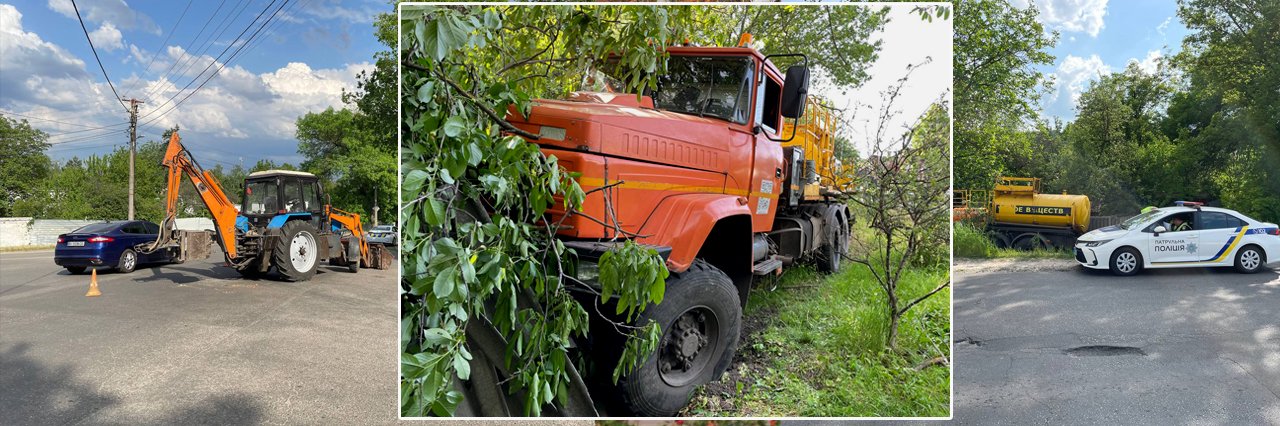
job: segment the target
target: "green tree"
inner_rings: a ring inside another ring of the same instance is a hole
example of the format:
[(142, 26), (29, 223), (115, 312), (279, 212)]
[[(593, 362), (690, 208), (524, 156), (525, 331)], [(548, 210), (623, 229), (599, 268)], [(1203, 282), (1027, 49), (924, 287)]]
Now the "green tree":
[(956, 1), (954, 41), (955, 157), (955, 187), (965, 189), (988, 189), (996, 177), (1009, 169), (1003, 159), (1029, 152), (1029, 139), (1020, 130), (1038, 117), (1037, 103), (1041, 89), (1047, 89), (1050, 83), (1035, 66), (1053, 63), (1054, 57), (1046, 51), (1056, 43), (1057, 34), (1046, 32), (1038, 20), (1039, 13), (1034, 7), (1018, 8), (1006, 0)]
[(34, 191), (38, 183), (49, 175), (51, 168), (51, 162), (44, 152), (49, 146), (47, 133), (31, 127), (26, 120), (17, 121), (0, 115), (0, 216), (12, 216), (15, 212), (14, 205), (40, 196)]

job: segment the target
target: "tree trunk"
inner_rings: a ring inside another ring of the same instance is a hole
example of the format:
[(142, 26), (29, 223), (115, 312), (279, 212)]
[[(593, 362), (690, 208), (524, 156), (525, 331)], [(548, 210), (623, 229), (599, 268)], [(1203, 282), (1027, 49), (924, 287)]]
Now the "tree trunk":
[(889, 350), (892, 351), (896, 349), (896, 338), (900, 317), (897, 306), (897, 299), (896, 294), (889, 297), (890, 322), (886, 345)]

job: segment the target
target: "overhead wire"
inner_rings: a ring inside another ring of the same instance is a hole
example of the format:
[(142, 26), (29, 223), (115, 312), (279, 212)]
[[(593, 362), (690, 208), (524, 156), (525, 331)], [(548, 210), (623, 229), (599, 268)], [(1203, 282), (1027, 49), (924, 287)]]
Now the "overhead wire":
[[(198, 58), (202, 58), (209, 50), (215, 41), (223, 35), (239, 18), (252, 2), (241, 1), (227, 13), (203, 42), (193, 39), (193, 42), (199, 43), (201, 46), (184, 50), (183, 55), (174, 62), (175, 67), (165, 74), (164, 79), (173, 74), (175, 80), (186, 74), (196, 62)], [(161, 88), (157, 85), (147, 92), (146, 97), (156, 96)], [(199, 74), (191, 80), (199, 79)], [(208, 21), (212, 22), (213, 16)]]
[[(156, 58), (160, 54), (160, 50), (165, 47), (191, 7), (193, 0), (188, 0), (188, 3), (179, 17), (169, 31), (164, 41), (160, 44), (152, 55), (146, 66), (142, 69), (144, 73), (149, 70)], [(126, 94), (130, 93), (137, 86), (139, 79), (135, 79), (125, 90)]]
[[(187, 42), (183, 48), (184, 53), (192, 51), (192, 46), (194, 46), (199, 38), (203, 35), (208, 26), (218, 15), (222, 8), (225, 4), (226, 0), (222, 0), (219, 5), (209, 17), (201, 28), (192, 39)], [(165, 71), (161, 77), (156, 80), (157, 82), (165, 80), (170, 76), (177, 65), (189, 57), (189, 53), (174, 60)], [(148, 89), (142, 98), (148, 98), (159, 89), (159, 84)], [(227, 19), (224, 17), (222, 22), (219, 23), (219, 27)], [(230, 16), (230, 11), (227, 15)]]
[[(12, 115), (35, 120), (44, 121), (74, 126), (94, 129), (94, 127), (87, 125), (56, 120), (52, 119), (33, 116), (19, 113), (0, 110), (0, 114)], [(125, 122), (115, 124), (106, 126), (106, 127), (123, 124), (129, 124), (126, 122)]]
[(129, 112), (129, 108), (123, 101), (116, 90), (96, 51), (96, 48), (93, 44), (92, 40), (76, 5), (75, 0), (71, 0), (75, 13), (86, 38), (91, 48), (92, 53), (100, 68), (116, 99), (127, 112)]
[[(236, 45), (254, 25), (278, 0), (273, 0), (245, 27), (235, 39), (231, 41), (223, 51), (215, 58), (194, 78), (163, 103), (157, 106), (152, 110), (145, 114), (139, 118), (144, 118), (158, 111), (170, 103), (180, 95), (193, 84), (203, 76), (215, 64), (219, 64), (221, 60), (232, 47), (237, 47), (236, 53), (233, 53), (232, 56), (227, 59), (227, 62), (222, 62), (217, 71), (207, 77), (201, 85), (195, 89), (189, 92), (186, 98), (183, 98), (184, 101), (193, 94), (201, 89), (206, 83), (220, 72), (223, 66), (233, 58), (244, 46), (244, 44)], [(281, 4), (281, 8), (289, 1), (287, 0)], [(270, 21), (271, 17), (268, 20), (263, 22), (263, 26)], [(262, 26), (259, 26), (259, 31), (261, 30)], [(255, 35), (258, 33), (255, 30)], [(278, 12), (279, 8), (275, 11)]]
[[(212, 61), (206, 69), (210, 68), (214, 64), (219, 64), (218, 68), (203, 81), (199, 86), (187, 93), (187, 95), (177, 102), (172, 105), (169, 109), (159, 115), (152, 118), (143, 124), (145, 126), (149, 125), (170, 113), (179, 106), (200, 90), (210, 81), (220, 73), (225, 67), (236, 59), (244, 50), (246, 46), (256, 38), (262, 31), (279, 13), (288, 4), (290, 0), (285, 0), (249, 37), (244, 43), (240, 43), (228, 59), (224, 62)], [(149, 115), (159, 110), (176, 98), (177, 94), (176, 95), (147, 114)], [(249, 28), (253, 26), (253, 22), (257, 22), (257, 17), (236, 39), (237, 42)], [(273, 0), (259, 16), (266, 12), (276, 0)], [(236, 43), (233, 41), (223, 53)], [(182, 94), (180, 90), (178, 94)]]

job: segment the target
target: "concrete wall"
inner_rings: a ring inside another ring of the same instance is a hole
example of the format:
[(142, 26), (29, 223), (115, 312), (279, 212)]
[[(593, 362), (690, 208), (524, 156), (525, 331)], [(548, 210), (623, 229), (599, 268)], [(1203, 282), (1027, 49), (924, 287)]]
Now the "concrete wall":
[[(12, 217), (8, 218), (0, 218), (0, 247), (8, 247), (38, 245), (50, 245), (55, 244), (58, 235), (69, 232), (87, 224), (102, 222), (101, 220), (71, 220), (43, 219), (35, 220), (29, 217)], [(215, 226), (210, 218), (178, 218), (176, 225), (177, 229), (194, 230), (212, 230)]]
[(24, 246), (29, 244), (29, 234), (28, 229), (33, 218), (27, 217), (11, 217), (9, 218), (0, 218), (0, 247), (5, 247)]

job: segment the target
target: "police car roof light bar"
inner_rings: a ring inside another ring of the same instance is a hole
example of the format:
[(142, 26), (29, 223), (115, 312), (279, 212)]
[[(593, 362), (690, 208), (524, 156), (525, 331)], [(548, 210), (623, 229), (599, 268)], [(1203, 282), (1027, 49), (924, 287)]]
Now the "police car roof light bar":
[(1205, 204), (1201, 202), (1181, 201), (1175, 201), (1174, 205), (1182, 207), (1190, 207), (1194, 208), (1198, 210)]

